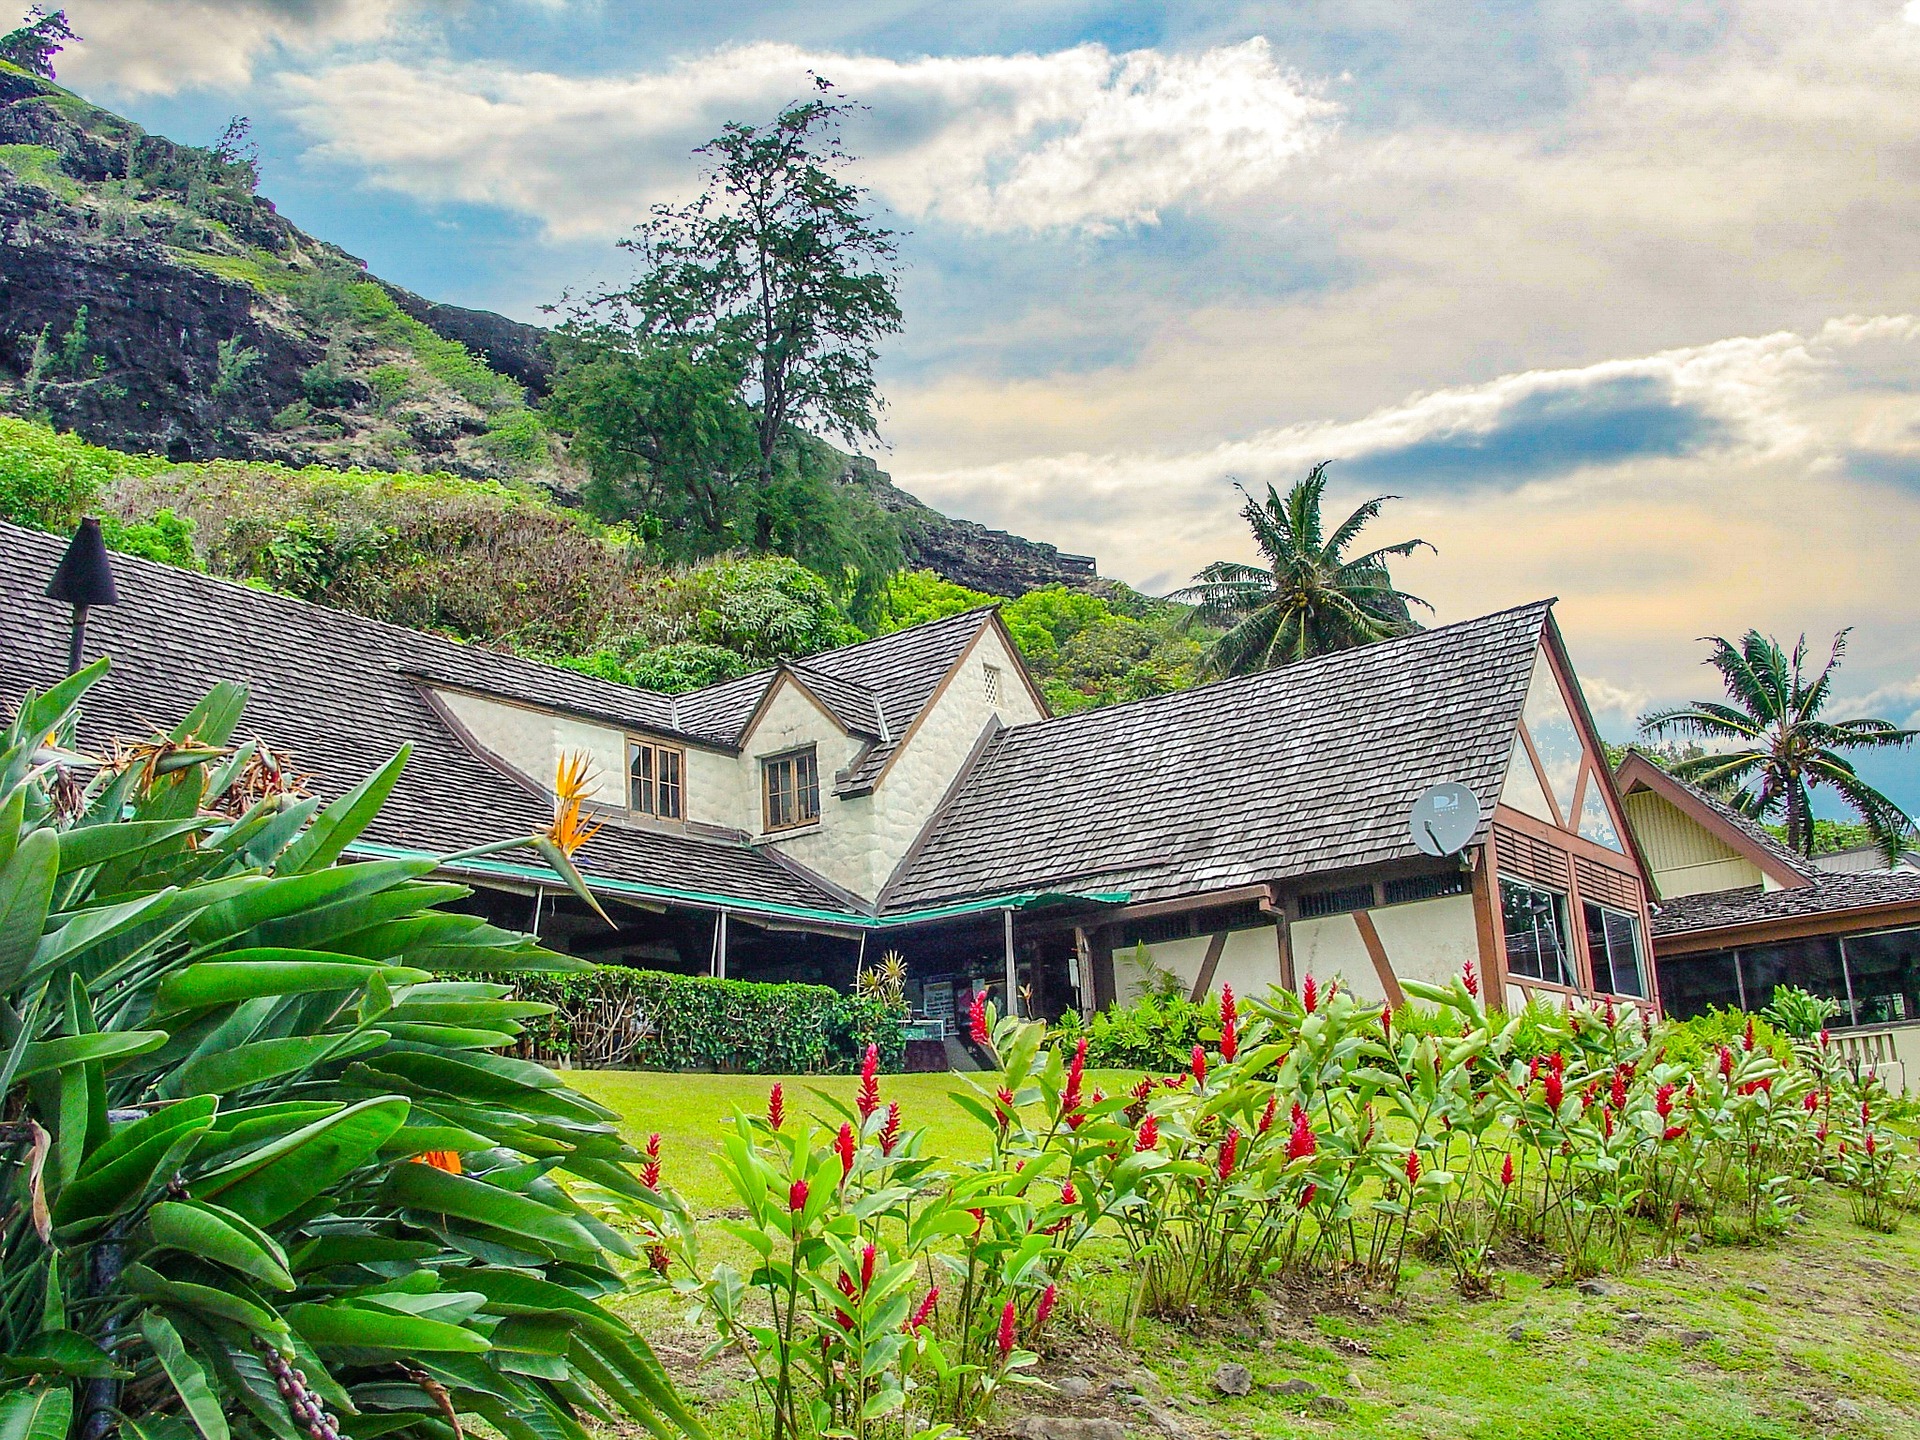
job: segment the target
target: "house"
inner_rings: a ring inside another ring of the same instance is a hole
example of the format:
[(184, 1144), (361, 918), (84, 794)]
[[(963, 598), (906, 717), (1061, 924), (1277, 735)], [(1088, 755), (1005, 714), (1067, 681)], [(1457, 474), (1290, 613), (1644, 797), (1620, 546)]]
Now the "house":
[[(444, 870), (474, 887), (471, 907), (586, 959), (746, 978), (851, 983), (859, 966), (892, 949), (904, 955), (917, 1011), (950, 1022), (979, 989), (1046, 1016), (1125, 999), (1141, 981), (1140, 956), (1197, 996), (1231, 982), (1242, 994), (1313, 975), (1398, 1004), (1404, 979), (1445, 982), (1472, 960), (1489, 995), (1657, 1001), (1648, 937), (1650, 882), (1550, 607), (1543, 601), (1250, 677), (1076, 715), (1051, 717), (994, 609), (978, 609), (675, 697), (626, 687), (145, 561), (117, 557), (121, 603), (93, 613), (88, 652), (111, 654), (115, 668), (88, 700), (81, 741), (93, 745), (175, 724), (216, 680), (245, 682), (252, 696), (241, 733), (291, 754), (316, 793), (337, 793), (410, 743), (413, 757), (391, 801), (353, 855), (443, 855), (548, 824), (560, 757), (591, 756), (599, 833), (577, 858), (614, 928), (580, 905), (530, 853), (450, 862)], [(69, 616), (42, 593), (65, 542), (0, 524), (0, 704), (64, 674)], [(1467, 787), (1477, 808), (1450, 854), (1424, 853), (1410, 822), (1415, 800), (1446, 781)]]
[(1651, 868), (1656, 898), (1651, 930), (1660, 992), (1667, 1013), (1685, 1019), (1715, 1007), (1763, 1010), (1779, 986), (1791, 985), (1832, 1000), (1839, 1008), (1830, 1026), (1845, 1052), (1862, 1065), (1875, 1064), (1896, 1092), (1920, 1075), (1920, 871), (1906, 866), (1873, 870), (1831, 868), (1782, 846), (1764, 829), (1717, 798), (1665, 772), (1642, 755), (1628, 754), (1614, 778), (1635, 836)]

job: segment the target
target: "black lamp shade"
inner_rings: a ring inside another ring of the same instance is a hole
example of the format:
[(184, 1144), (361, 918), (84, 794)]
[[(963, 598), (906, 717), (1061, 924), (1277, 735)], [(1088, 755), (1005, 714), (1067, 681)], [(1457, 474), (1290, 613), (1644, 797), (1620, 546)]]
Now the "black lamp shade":
[(49, 598), (72, 605), (88, 607), (117, 604), (117, 592), (108, 554), (98, 519), (87, 517), (82, 520), (45, 592)]

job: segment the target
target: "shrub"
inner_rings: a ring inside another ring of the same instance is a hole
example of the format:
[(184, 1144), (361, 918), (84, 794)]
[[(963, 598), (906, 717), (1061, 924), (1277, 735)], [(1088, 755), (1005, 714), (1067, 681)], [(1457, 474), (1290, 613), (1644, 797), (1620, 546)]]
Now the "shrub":
[(0, 416), (0, 520), (59, 533), (69, 531), (117, 478), (150, 474), (164, 467), (165, 462), (149, 457), (131, 455), (96, 446), (36, 422)]
[(582, 1064), (670, 1070), (722, 1070), (782, 1074), (853, 1070), (871, 1043), (889, 1067), (897, 1067), (906, 1049), (900, 1018), (877, 1001), (816, 985), (759, 983), (685, 976), (614, 966), (596, 966), (571, 975), (529, 976), (518, 983), (521, 998), (553, 1006), (553, 1014), (530, 1021), (522, 1049), (535, 1057), (571, 1058)]
[(126, 523), (110, 518), (102, 524), (106, 544), (115, 551), (191, 570), (204, 569), (193, 547), (195, 526), (191, 520), (177, 515), (170, 509), (162, 508), (147, 520)]
[(389, 409), (412, 393), (414, 386), (413, 375), (407, 367), (396, 364), (382, 364), (367, 374), (367, 381), (373, 391), (376, 404), (383, 410)]
[[(525, 1013), (490, 976), (569, 964), (526, 938), (440, 907), (468, 892), (429, 880), (435, 860), (334, 864), (337, 856), (375, 817), (406, 755), (324, 807), (266, 784), (253, 747), (229, 744), (247, 693), (221, 685), (169, 734), (136, 743), (83, 787), (68, 769), (75, 704), (108, 667), (103, 661), (22, 705), (0, 737), (0, 991), (6, 1028), (0, 1272), (0, 1430), (52, 1440), (65, 1434), (228, 1437), (363, 1434), (441, 1440), (482, 1419), (508, 1436), (572, 1436), (613, 1407), (659, 1436), (700, 1434), (640, 1336), (600, 1301), (618, 1290), (630, 1243), (561, 1187), (559, 1174), (598, 1188), (598, 1209), (632, 1222), (659, 1202), (627, 1165), (641, 1157), (617, 1137), (610, 1115), (539, 1066), (501, 1056)], [(459, 976), (435, 981), (428, 962)]]
[(302, 395), (312, 406), (323, 409), (343, 407), (353, 402), (359, 386), (335, 359), (328, 356), (304, 371), (301, 378)]
[(756, 666), (739, 652), (701, 641), (685, 640), (641, 650), (629, 660), (610, 650), (597, 650), (583, 656), (558, 656), (542, 657), (555, 664), (616, 683), (632, 685), (666, 694), (684, 693), (751, 672)]
[(1791, 1062), (1794, 1052), (1791, 1042), (1767, 1018), (1736, 1009), (1725, 1009), (1715, 1006), (1704, 1014), (1684, 1021), (1667, 1023), (1662, 1029), (1662, 1043), (1668, 1060), (1678, 1065), (1695, 1066), (1702, 1064), (1722, 1047), (1742, 1044), (1750, 1025), (1758, 1046), (1783, 1064)]

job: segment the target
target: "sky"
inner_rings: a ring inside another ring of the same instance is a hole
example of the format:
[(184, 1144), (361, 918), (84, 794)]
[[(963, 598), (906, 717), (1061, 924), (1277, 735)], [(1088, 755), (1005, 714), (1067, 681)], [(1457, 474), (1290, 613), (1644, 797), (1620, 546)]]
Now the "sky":
[[(883, 469), (935, 507), (1097, 556), (1103, 572), (1162, 594), (1215, 558), (1254, 559), (1233, 485), (1282, 487), (1329, 459), (1332, 508), (1394, 494), (1371, 535), (1435, 546), (1395, 566), (1396, 579), (1451, 621), (1550, 594), (1603, 731), (1624, 739), (1646, 707), (1714, 695), (1700, 637), (1759, 628), (1824, 656), (1835, 632), (1852, 627), (1836, 705), (1920, 726), (1920, 244), (1920, 0), (1538, 0), (1076, 3), (1072, 0), (682, 4), (563, 0), (66, 0), (83, 43), (61, 57), (61, 80), (172, 138), (206, 144), (235, 112), (253, 118), (268, 193), (289, 217), (421, 294), (540, 321), (544, 304), (630, 273), (616, 242), (654, 203), (689, 198), (701, 179), (692, 150), (729, 119), (768, 119), (820, 74), (867, 107), (848, 128), (855, 175), (902, 238), (904, 333), (883, 351)], [(1861, 763), (1911, 811), (1920, 810), (1920, 757), (1905, 752)]]

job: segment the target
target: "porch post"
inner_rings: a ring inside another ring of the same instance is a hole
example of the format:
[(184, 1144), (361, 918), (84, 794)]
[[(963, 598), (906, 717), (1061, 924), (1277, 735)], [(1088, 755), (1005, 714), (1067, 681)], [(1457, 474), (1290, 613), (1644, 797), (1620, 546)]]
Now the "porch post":
[(719, 910), (716, 926), (712, 972), (715, 978), (725, 979), (727, 974), (728, 911), (723, 908)]
[(1014, 936), (1014, 910), (1010, 907), (1003, 911), (1004, 921), (1004, 967), (1007, 992), (1007, 1015), (1019, 1016), (1019, 999), (1017, 987), (1017, 971)]

